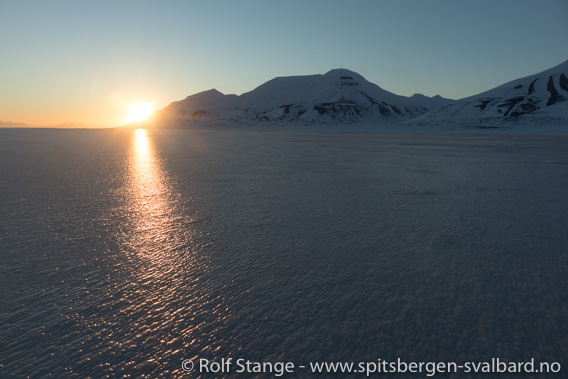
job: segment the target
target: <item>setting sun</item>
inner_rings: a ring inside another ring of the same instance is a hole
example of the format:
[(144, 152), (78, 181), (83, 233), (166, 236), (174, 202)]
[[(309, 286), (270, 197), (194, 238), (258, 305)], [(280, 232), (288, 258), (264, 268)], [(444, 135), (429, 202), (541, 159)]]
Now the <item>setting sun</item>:
[(146, 120), (153, 112), (153, 108), (152, 104), (144, 103), (136, 103), (130, 107), (127, 114), (126, 123), (129, 123)]

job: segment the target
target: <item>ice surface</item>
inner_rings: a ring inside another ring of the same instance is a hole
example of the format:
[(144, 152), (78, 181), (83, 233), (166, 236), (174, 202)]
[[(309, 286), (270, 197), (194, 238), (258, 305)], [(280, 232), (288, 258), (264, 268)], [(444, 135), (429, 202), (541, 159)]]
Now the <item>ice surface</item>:
[(373, 361), (400, 357), (408, 361), (450, 361), (533, 358), (567, 366), (568, 242), (568, 141), (567, 136), (267, 130), (208, 128), (194, 129), (96, 131), (0, 130), (0, 249), (2, 301), (0, 320), (2, 374), (10, 377), (133, 375), (180, 377), (183, 358), (205, 358), (213, 360), (236, 355), (258, 361)]

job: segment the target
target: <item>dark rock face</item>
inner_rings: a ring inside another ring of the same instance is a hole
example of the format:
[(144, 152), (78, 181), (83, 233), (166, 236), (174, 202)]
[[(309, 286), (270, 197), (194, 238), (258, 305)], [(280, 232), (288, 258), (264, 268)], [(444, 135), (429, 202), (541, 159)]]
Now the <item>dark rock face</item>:
[(343, 76), (339, 78), (341, 79), (341, 86), (360, 86), (360, 84), (350, 76)]
[(554, 84), (553, 78), (551, 75), (548, 80), (547, 89), (550, 94), (550, 96), (546, 104), (546, 106), (548, 106), (556, 104), (567, 100), (564, 97), (560, 95)]
[(481, 100), (481, 103), (474, 106), (480, 108), (480, 111), (482, 111), (486, 108), (488, 104), (492, 102), (492, 99), (488, 99), (484, 100)]
[[(536, 78), (530, 82), (526, 95), (512, 97), (502, 101), (496, 105), (498, 112), (502, 114), (506, 118), (515, 118), (533, 112), (541, 107), (546, 107), (563, 102), (567, 100), (561, 93), (563, 91), (568, 91), (568, 79), (564, 73), (557, 75), (548, 75), (548, 79), (546, 83), (546, 90), (550, 96), (542, 99), (542, 88), (539, 97), (535, 88), (538, 84), (539, 80), (544, 78)], [(483, 111), (494, 99), (485, 99), (478, 105), (474, 105)], [(521, 83), (513, 87), (513, 90), (522, 90), (523, 86)], [(545, 103), (537, 104), (546, 99)], [(558, 89), (556, 83), (556, 78), (558, 85)]]
[(568, 78), (563, 74), (561, 74), (559, 80), (559, 84), (562, 90), (568, 92)]
[(506, 100), (497, 106), (497, 107), (502, 108), (507, 108), (507, 109), (504, 113), (504, 117), (507, 117), (510, 111), (518, 104), (524, 101), (525, 97), (520, 96), (520, 97), (511, 98)]
[(390, 111), (386, 106), (382, 104), (378, 104), (379, 111), (382, 116), (389, 117), (391, 116), (391, 112)]
[(202, 117), (206, 115), (206, 112), (204, 111), (197, 111), (193, 113), (192, 113), (190, 117), (193, 118), (198, 118)]
[(320, 115), (329, 115), (333, 118), (342, 118), (346, 117), (350, 118), (357, 117), (363, 117), (365, 112), (366, 111), (353, 102), (344, 100), (340, 101), (331, 103), (323, 103), (315, 105), (314, 108)]
[(538, 107), (537, 106), (533, 104), (531, 99), (528, 99), (528, 101), (520, 104), (515, 111), (514, 111), (510, 113), (510, 117), (516, 117), (520, 116), (524, 114), (530, 113), (538, 109)]
[(535, 88), (535, 83), (537, 82), (538, 78), (534, 80), (529, 86), (528, 93), (526, 94), (530, 95), (534, 93), (535, 91), (534, 86)]

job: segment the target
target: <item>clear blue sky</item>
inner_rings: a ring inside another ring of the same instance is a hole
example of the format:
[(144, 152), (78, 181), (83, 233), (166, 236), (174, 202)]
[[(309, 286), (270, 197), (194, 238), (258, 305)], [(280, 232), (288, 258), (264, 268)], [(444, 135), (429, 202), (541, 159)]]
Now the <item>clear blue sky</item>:
[(158, 108), (197, 92), (214, 88), (224, 93), (243, 94), (273, 77), (324, 73), (333, 68), (347, 68), (357, 72), (386, 90), (408, 96), (416, 92), (458, 99), (487, 90), (510, 80), (544, 70), (568, 60), (568, 0), (462, 0), (362, 0), (340, 1), (330, 0), (130, 1), (58, 1), (0, 0), (0, 120), (42, 124), (69, 122), (115, 125), (122, 123), (128, 106), (134, 102), (151, 102)]

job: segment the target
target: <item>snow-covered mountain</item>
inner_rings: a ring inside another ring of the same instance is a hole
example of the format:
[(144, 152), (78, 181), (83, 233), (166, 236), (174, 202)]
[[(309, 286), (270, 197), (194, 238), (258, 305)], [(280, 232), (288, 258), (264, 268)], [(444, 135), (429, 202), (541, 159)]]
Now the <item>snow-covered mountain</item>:
[(489, 127), (507, 125), (544, 125), (549, 124), (568, 125), (568, 61), (557, 66), (537, 74), (512, 81), (480, 94), (456, 101), (437, 96), (429, 97), (419, 94), (408, 97), (393, 94), (368, 81), (357, 73), (344, 69), (334, 69), (323, 75), (277, 77), (242, 95), (225, 95), (214, 89), (189, 96), (183, 100), (174, 102), (154, 114), (153, 121), (165, 125), (172, 123), (212, 120), (246, 122), (260, 122), (269, 121), (313, 124), (338, 121), (343, 122), (369, 121), (375, 124), (399, 124), (416, 126), (457, 127)]
[(568, 99), (568, 61), (540, 73), (512, 81), (477, 95), (462, 99), (404, 123), (406, 124), (430, 126), (452, 125), (457, 126), (492, 126), (522, 124), (568, 123), (567, 103)]
[(392, 123), (410, 119), (423, 114), (449, 101), (438, 96), (431, 98), (421, 95), (413, 99), (391, 93), (368, 81), (357, 73), (344, 69), (334, 69), (323, 75), (277, 77), (242, 95), (225, 95), (214, 89), (190, 96), (183, 100), (175, 102), (157, 112), (155, 118), (162, 121), (178, 122), (198, 120), (253, 121), (277, 121), (309, 123), (331, 121), (351, 121), (367, 120)]
[(443, 106), (457, 102), (454, 100), (445, 98), (438, 95), (431, 97), (426, 96), (422, 94), (414, 94), (410, 96), (411, 100), (417, 104), (429, 109), (434, 110)]

